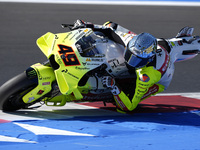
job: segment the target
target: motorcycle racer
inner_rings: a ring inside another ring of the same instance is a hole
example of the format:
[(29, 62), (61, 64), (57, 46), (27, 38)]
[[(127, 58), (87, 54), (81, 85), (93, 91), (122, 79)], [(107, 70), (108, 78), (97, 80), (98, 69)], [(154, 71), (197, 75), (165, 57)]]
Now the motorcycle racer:
[(192, 58), (200, 53), (200, 36), (196, 36), (192, 35), (194, 29), (190, 27), (185, 27), (178, 33), (176, 37), (168, 39), (157, 39), (152, 35), (148, 33), (143, 33), (137, 34), (113, 22), (108, 22), (103, 25), (94, 24), (78, 20), (73, 24), (62, 24), (63, 28), (69, 28), (70, 32), (59, 33), (55, 34), (48, 32), (37, 39), (37, 45), (47, 58), (47, 62), (34, 64), (29, 67), (23, 72), (12, 78), (3, 84), (0, 88), (0, 110), (7, 111), (13, 111), (24, 108), (28, 108), (38, 102), (42, 102), (48, 106), (64, 106), (67, 102), (88, 101), (100, 101), (105, 103), (112, 103), (117, 106), (117, 110), (121, 112), (126, 112), (134, 110), (141, 101), (151, 96), (161, 92), (167, 89), (172, 79), (174, 71), (174, 62), (181, 61)]
[[(151, 96), (166, 90), (170, 83), (172, 79), (174, 71), (174, 62), (178, 61), (176, 56), (172, 55), (183, 45), (187, 45), (191, 44), (194, 40), (192, 42), (191, 36), (194, 28), (188, 27), (183, 28), (178, 34), (175, 39), (166, 40), (164, 39), (157, 39), (152, 35), (148, 33), (142, 33), (137, 35), (133, 32), (117, 24), (112, 22), (108, 22), (103, 25), (97, 25), (79, 20), (77, 20), (74, 25), (74, 29), (85, 27), (91, 28), (95, 31), (99, 31), (103, 33), (107, 37), (115, 42), (120, 44), (124, 46), (124, 56), (128, 69), (129, 67), (130, 72), (134, 72), (136, 74), (136, 78), (134, 82), (129, 85), (125, 87), (121, 86), (112, 76), (106, 76), (102, 77), (102, 84), (109, 89), (113, 95), (116, 102), (118, 111), (121, 112), (125, 112), (134, 110), (137, 106), (139, 102)], [(196, 56), (197, 51), (190, 51), (188, 55), (192, 56)], [(185, 37), (185, 41), (177, 39), (180, 37)]]

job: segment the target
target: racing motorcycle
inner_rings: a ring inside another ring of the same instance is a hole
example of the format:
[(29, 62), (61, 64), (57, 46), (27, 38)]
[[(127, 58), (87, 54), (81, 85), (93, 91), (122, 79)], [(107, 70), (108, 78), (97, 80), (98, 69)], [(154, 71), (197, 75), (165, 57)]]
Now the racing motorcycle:
[[(49, 106), (64, 106), (66, 102), (77, 101), (105, 101), (112, 102), (113, 100), (111, 93), (102, 85), (100, 77), (107, 74), (117, 77), (122, 77), (124, 78), (130, 76), (124, 62), (122, 45), (121, 46), (106, 38), (99, 32), (94, 32), (89, 28), (83, 28), (64, 33), (54, 34), (49, 32), (42, 36), (37, 41), (37, 45), (48, 59), (48, 61), (44, 63), (37, 63), (32, 65), (24, 72), (8, 81), (0, 87), (0, 109), (4, 111), (14, 111), (23, 108), (27, 108), (38, 102), (42, 102)], [(72, 25), (64, 25), (69, 27)]]
[[(107, 38), (100, 32), (95, 32), (89, 28), (81, 28), (62, 33), (54, 34), (49, 32), (38, 38), (37, 45), (48, 59), (47, 62), (34, 64), (27, 69), (22, 73), (9, 80), (0, 87), (0, 109), (4, 111), (13, 111), (24, 108), (29, 108), (34, 104), (39, 102), (47, 105), (48, 106), (64, 106), (67, 102), (78, 101), (101, 101), (105, 103), (114, 103), (113, 97), (109, 90), (102, 85), (101, 78), (102, 76), (109, 75), (125, 85), (125, 86), (129, 84), (132, 78), (135, 78), (135, 74), (130, 72), (126, 65), (123, 55), (124, 51), (124, 47)], [(196, 56), (199, 52), (200, 46), (199, 48), (200, 38), (197, 36), (188, 36), (186, 37), (179, 35), (179, 37), (167, 40), (163, 39), (158, 39), (159, 45), (168, 50), (172, 56), (169, 62), (170, 63), (177, 61), (184, 60)], [(71, 28), (72, 25), (68, 24), (64, 24), (62, 26)], [(185, 46), (181, 46), (185, 41)], [(170, 52), (171, 49), (176, 49), (174, 50)]]

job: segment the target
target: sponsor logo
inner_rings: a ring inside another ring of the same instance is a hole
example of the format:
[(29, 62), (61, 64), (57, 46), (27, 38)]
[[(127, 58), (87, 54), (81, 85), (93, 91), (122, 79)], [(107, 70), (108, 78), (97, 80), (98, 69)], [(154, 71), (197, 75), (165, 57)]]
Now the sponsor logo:
[(104, 59), (98, 58), (87, 58), (86, 61), (91, 61), (89, 62), (94, 61), (103, 62)]
[(28, 97), (28, 103), (32, 102), (35, 98), (34, 97), (30, 97), (29, 99)]
[(68, 72), (69, 75), (77, 79), (80, 79), (78, 77)]
[(42, 80), (50, 80), (52, 78), (50, 77), (43, 77)]
[(45, 92), (43, 90), (39, 90), (37, 94), (37, 95), (41, 95)]
[(86, 34), (83, 32), (79, 34), (76, 38), (76, 40), (78, 40)]
[(82, 62), (82, 63), (84, 66), (87, 65), (99, 65), (101, 64), (95, 63)]
[(48, 85), (50, 85), (50, 82), (43, 82), (42, 84), (43, 86)]
[(91, 68), (83, 67), (85, 68), (79, 67), (76, 66), (75, 69), (80, 70), (89, 70)]
[(69, 32), (65, 38), (64, 37), (64, 41), (68, 38), (69, 38), (70, 35), (72, 35), (72, 32)]
[(66, 73), (69, 71), (66, 69), (64, 70), (60, 71)]
[(140, 76), (139, 80), (140, 78), (140, 81), (147, 82), (150, 80), (149, 76), (146, 74), (142, 74), (144, 75)]
[(56, 54), (56, 57), (59, 64), (62, 64), (62, 60), (60, 59), (59, 55)]
[(153, 86), (149, 88), (149, 90), (145, 93), (141, 99), (143, 99), (157, 92), (158, 92), (159, 88), (159, 86), (155, 84)]
[(65, 70), (60, 71), (68, 74), (73, 77), (77, 79), (80, 79), (78, 77), (74, 75), (67, 71), (69, 70), (65, 69)]

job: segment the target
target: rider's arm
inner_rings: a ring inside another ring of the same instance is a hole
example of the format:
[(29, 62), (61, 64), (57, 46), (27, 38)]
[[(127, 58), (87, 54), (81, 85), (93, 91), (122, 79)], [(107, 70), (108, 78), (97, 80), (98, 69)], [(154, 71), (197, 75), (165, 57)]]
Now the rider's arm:
[(129, 41), (136, 35), (135, 33), (127, 29), (116, 23), (109, 21), (107, 22), (102, 25), (96, 25), (94, 24), (93, 30), (95, 31), (99, 31), (103, 33), (110, 39), (124, 46), (126, 46)]
[(98, 31), (102, 33), (108, 38), (111, 40), (124, 46), (126, 46), (128, 41), (136, 34), (129, 30), (121, 26), (116, 23), (110, 22), (110, 21), (105, 23), (102, 25), (93, 24), (89, 22), (85, 22), (81, 20), (77, 20), (74, 24), (73, 30), (74, 29), (81, 28), (90, 28), (94, 31)]
[[(149, 89), (151, 87), (160, 80), (161, 76), (161, 73), (151, 67), (145, 67), (144, 69), (140, 69), (136, 71), (137, 77), (135, 85), (136, 83), (136, 85), (134, 89), (132, 89), (132, 92), (127, 93), (127, 91), (123, 91), (123, 89), (119, 87), (121, 86), (115, 85), (115, 88), (111, 90), (111, 91), (114, 96), (116, 102), (120, 109), (124, 111), (130, 111), (134, 110), (137, 106), (139, 102), (140, 102), (147, 97), (143, 98)], [(157, 89), (157, 91), (151, 94), (155, 94), (160, 92), (163, 91), (163, 88), (158, 85), (158, 86), (156, 87), (161, 89)]]
[[(122, 40), (121, 36), (119, 36), (116, 32), (117, 29), (119, 25), (115, 23), (111, 22), (107, 22), (103, 25), (100, 25), (94, 24), (92, 29), (94, 30), (92, 31), (98, 31), (102, 33), (108, 38), (111, 40), (124, 46), (126, 45), (124, 41)], [(89, 25), (90, 27), (92, 26), (90, 25)], [(87, 22), (86, 24), (88, 24)]]

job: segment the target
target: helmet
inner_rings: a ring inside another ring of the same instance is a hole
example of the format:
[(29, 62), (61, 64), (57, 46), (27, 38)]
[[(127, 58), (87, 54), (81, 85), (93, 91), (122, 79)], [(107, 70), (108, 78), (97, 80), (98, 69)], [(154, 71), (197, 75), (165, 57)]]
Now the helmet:
[(157, 47), (157, 42), (156, 38), (152, 35), (148, 33), (141, 33), (141, 34), (134, 36), (129, 42), (125, 51), (124, 55), (125, 61), (126, 59), (127, 64), (135, 68), (139, 68), (143, 67), (149, 63), (149, 62), (153, 61)]

